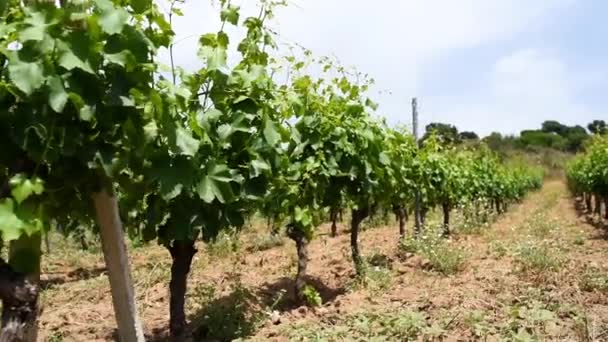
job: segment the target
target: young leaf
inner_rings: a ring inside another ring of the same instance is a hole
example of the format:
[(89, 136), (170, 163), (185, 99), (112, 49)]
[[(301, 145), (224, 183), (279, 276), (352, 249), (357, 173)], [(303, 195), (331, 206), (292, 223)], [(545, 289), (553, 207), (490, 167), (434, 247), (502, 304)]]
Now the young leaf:
[(237, 6), (228, 6), (226, 9), (222, 10), (221, 14), (220, 16), (222, 21), (226, 21), (232, 24), (232, 25), (236, 25), (238, 24), (239, 16), (239, 7)]
[(12, 188), (11, 193), (14, 198), (18, 204), (21, 204), (22, 202), (33, 194), (40, 195), (44, 190), (43, 181), (39, 178), (35, 178), (31, 180), (27, 178), (22, 174), (18, 174), (10, 179), (9, 184)]
[(25, 225), (23, 221), (16, 216), (13, 210), (13, 201), (10, 199), (5, 199), (0, 202), (0, 233), (2, 234), (2, 238), (5, 242), (18, 239), (21, 234), (22, 229)]

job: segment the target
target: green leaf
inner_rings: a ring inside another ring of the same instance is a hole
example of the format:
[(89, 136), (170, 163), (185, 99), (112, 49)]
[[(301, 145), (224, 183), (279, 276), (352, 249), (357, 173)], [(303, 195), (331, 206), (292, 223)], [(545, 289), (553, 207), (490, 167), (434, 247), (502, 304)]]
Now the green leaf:
[(200, 198), (207, 203), (211, 203), (215, 198), (221, 203), (225, 203), (232, 200), (235, 197), (230, 183), (235, 179), (227, 165), (215, 165), (215, 164), (210, 167), (208, 172), (197, 186), (197, 192)]
[(233, 130), (231, 125), (227, 124), (221, 124), (217, 129), (217, 133), (220, 139), (224, 141), (228, 139), (235, 131)]
[(379, 160), (381, 164), (385, 165), (385, 166), (390, 164), (391, 162), (390, 158), (389, 157), (385, 152), (381, 152), (379, 156)]
[(128, 12), (122, 8), (118, 8), (113, 5), (111, 1), (107, 0), (96, 0), (97, 5), (101, 8), (101, 14), (99, 19), (99, 23), (103, 31), (111, 35), (121, 33), (129, 17)]
[(84, 105), (80, 108), (79, 115), (80, 119), (84, 121), (89, 121), (93, 118), (94, 114), (94, 108), (88, 105)]
[(270, 165), (265, 161), (260, 159), (256, 159), (251, 162), (251, 165), (253, 170), (252, 177), (257, 177), (265, 171), (270, 171), (271, 169)]
[(207, 68), (212, 71), (222, 69), (227, 66), (227, 53), (225, 48), (221, 47), (217, 47), (203, 46), (200, 51), (200, 57), (206, 60), (207, 64)]
[(155, 139), (158, 135), (158, 128), (157, 124), (153, 121), (151, 121), (143, 127), (146, 142), (150, 142)]
[(53, 77), (48, 80), (49, 94), (49, 104), (54, 111), (60, 113), (63, 111), (68, 100), (68, 94), (65, 89), (63, 83), (62, 79), (59, 77)]
[(195, 156), (198, 150), (200, 144), (199, 140), (192, 137), (191, 132), (187, 130), (182, 127), (178, 127), (176, 131), (176, 145), (179, 149), (181, 154), (189, 156)]
[(44, 13), (40, 12), (32, 11), (29, 15), (24, 21), (27, 27), (19, 32), (19, 39), (21, 42), (34, 41), (42, 41), (44, 38), (44, 34), (46, 30), (47, 25)]
[(236, 25), (238, 24), (239, 16), (239, 7), (230, 5), (226, 9), (222, 10), (222, 11), (220, 16), (222, 21), (226, 21), (232, 24), (232, 25)]
[(62, 48), (60, 53), (59, 60), (59, 65), (67, 70), (80, 69), (86, 72), (93, 74), (95, 73), (88, 60), (84, 60), (79, 57), (69, 48)]
[(27, 95), (30, 95), (42, 86), (45, 80), (43, 73), (43, 69), (41, 65), (37, 63), (30, 63), (22, 62), (16, 59), (10, 61), (8, 67), (9, 75), (13, 83), (22, 91)]
[(183, 189), (188, 189), (193, 185), (195, 178), (193, 164), (184, 157), (179, 157), (173, 160), (167, 159), (162, 159), (155, 161), (153, 166), (148, 175), (160, 182), (160, 196), (166, 201), (171, 200), (180, 195)]
[(149, 0), (131, 0), (130, 4), (133, 9), (135, 13), (140, 14), (144, 12), (150, 8), (153, 1)]
[(40, 195), (44, 190), (43, 181), (39, 178), (35, 178), (31, 180), (27, 178), (22, 174), (18, 174), (10, 179), (9, 184), (11, 187), (11, 194), (19, 205), (20, 204), (33, 194)]
[(105, 59), (107, 62), (119, 65), (123, 67), (127, 67), (128, 70), (132, 69), (132, 66), (136, 64), (136, 60), (134, 55), (128, 50), (124, 50), (118, 53), (108, 54), (104, 55)]
[(184, 16), (184, 14), (182, 10), (178, 8), (174, 7), (172, 10), (173, 13), (178, 16)]
[(278, 131), (275, 123), (269, 120), (268, 119), (265, 123), (263, 131), (264, 136), (266, 140), (271, 146), (274, 146), (281, 141), (281, 137)]
[(13, 201), (10, 199), (5, 199), (0, 201), (0, 233), (2, 234), (2, 238), (5, 242), (15, 240), (19, 238), (22, 233), (22, 229), (25, 227), (25, 223), (15, 215), (13, 208)]

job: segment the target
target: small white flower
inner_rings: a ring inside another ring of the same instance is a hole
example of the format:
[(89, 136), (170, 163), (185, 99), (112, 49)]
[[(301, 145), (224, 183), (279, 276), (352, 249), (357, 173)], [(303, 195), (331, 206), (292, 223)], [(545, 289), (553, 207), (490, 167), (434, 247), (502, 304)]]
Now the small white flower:
[(23, 44), (21, 42), (17, 41), (13, 41), (7, 45), (7, 49), (11, 51), (20, 51), (23, 46)]

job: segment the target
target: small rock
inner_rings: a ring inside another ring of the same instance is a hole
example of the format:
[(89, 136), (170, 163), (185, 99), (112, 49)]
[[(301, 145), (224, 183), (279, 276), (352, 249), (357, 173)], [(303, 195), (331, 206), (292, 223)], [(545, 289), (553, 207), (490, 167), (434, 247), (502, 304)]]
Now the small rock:
[(308, 312), (308, 308), (305, 306), (300, 306), (302, 307), (298, 308), (298, 312), (303, 315), (304, 315)]
[(278, 311), (275, 310), (271, 312), (270, 318), (271, 322), (275, 325), (277, 325), (281, 323), (281, 319), (280, 314)]
[(316, 309), (316, 313), (319, 315), (324, 315), (328, 313), (328, 309), (324, 307), (320, 307)]
[(421, 266), (425, 261), (422, 257), (415, 255), (411, 256), (413, 257), (408, 258), (406, 262), (405, 261), (405, 266), (416, 268), (421, 267)]
[(410, 271), (405, 267), (397, 267), (396, 271), (401, 275), (408, 273)]

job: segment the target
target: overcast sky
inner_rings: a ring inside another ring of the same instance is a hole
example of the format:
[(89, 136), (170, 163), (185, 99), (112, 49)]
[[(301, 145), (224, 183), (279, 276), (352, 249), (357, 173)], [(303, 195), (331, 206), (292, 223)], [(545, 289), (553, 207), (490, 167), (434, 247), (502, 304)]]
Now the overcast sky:
[[(376, 89), (369, 95), (380, 104), (379, 111), (391, 123), (411, 123), (410, 104), (412, 96), (418, 97), (422, 125), (437, 121), (455, 124), (460, 130), (472, 130), (482, 135), (495, 131), (503, 133), (516, 133), (523, 129), (539, 127), (542, 121), (552, 119), (568, 124), (586, 124), (594, 119), (608, 119), (608, 25), (605, 21), (608, 10), (608, 1), (599, 0), (296, 0), (288, 7), (279, 9), (271, 25), (279, 33), (281, 42), (301, 44), (319, 56), (334, 55), (345, 65), (354, 67), (376, 79)], [(197, 68), (195, 36), (218, 29), (217, 9), (212, 8), (209, 0), (187, 0), (182, 8), (186, 16), (173, 19), (178, 40), (183, 39), (175, 48), (176, 63), (188, 69)], [(233, 1), (232, 4), (243, 4), (247, 12), (255, 0)]]

